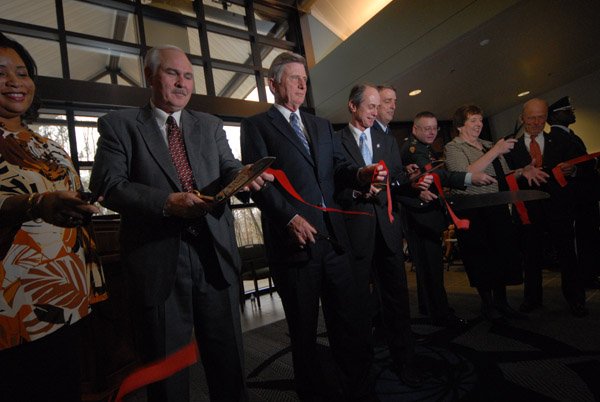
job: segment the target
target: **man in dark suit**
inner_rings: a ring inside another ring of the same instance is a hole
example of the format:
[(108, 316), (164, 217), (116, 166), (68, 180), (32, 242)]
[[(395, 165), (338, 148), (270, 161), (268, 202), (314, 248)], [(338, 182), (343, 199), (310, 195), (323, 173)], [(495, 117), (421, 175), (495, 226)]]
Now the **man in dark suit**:
[[(242, 344), (238, 298), (238, 281), (240, 265), (233, 228), (232, 215), (227, 204), (215, 205), (192, 191), (197, 190), (204, 195), (214, 195), (234, 178), (243, 165), (232, 156), (220, 119), (210, 115), (185, 109), (193, 91), (194, 80), (192, 67), (185, 53), (172, 45), (150, 49), (145, 60), (145, 77), (152, 91), (150, 103), (146, 107), (112, 112), (98, 120), (100, 137), (90, 184), (91, 191), (104, 197), (103, 205), (121, 214), (120, 240), (121, 260), (127, 271), (129, 291), (134, 307), (133, 316), (137, 345), (142, 361), (148, 362), (163, 358), (189, 343), (194, 332), (205, 369), (211, 400), (247, 401), (244, 377)], [(148, 388), (148, 401), (189, 401), (189, 372), (184, 370), (167, 379)], [(251, 185), (255, 191), (263, 185), (263, 178), (259, 178)]]
[[(575, 211), (575, 232), (578, 260), (584, 276), (584, 287), (600, 289), (600, 247), (600, 211), (598, 203), (600, 199), (600, 176), (596, 169), (597, 159), (577, 165), (577, 174), (571, 181), (576, 202)], [(570, 142), (575, 149), (577, 156), (588, 155), (587, 149), (582, 139), (568, 127), (576, 122), (576, 115), (568, 97), (564, 97), (549, 106), (548, 118), (547, 120), (551, 127), (550, 135), (554, 137), (563, 136)]]
[[(398, 203), (392, 202), (391, 218), (388, 214), (387, 191), (380, 191), (373, 186), (369, 189), (338, 189), (335, 197), (343, 209), (365, 212), (371, 215), (356, 215), (346, 218), (345, 222), (350, 238), (357, 276), (365, 288), (373, 282), (381, 314), (383, 332), (390, 349), (390, 353), (400, 378), (409, 386), (420, 386), (423, 380), (414, 363), (414, 342), (410, 324), (409, 300), (402, 248), (403, 243), (400, 217)], [(404, 191), (409, 192), (418, 192), (409, 185), (408, 175), (404, 170), (400, 157), (398, 146), (394, 137), (372, 130), (380, 100), (378, 91), (375, 87), (363, 84), (354, 86), (350, 93), (348, 107), (351, 113), (350, 124), (335, 134), (341, 138), (345, 157), (360, 166), (365, 166), (383, 160), (388, 168), (390, 177), (395, 183), (406, 188), (401, 190), (394, 188), (394, 192)], [(423, 190), (427, 189), (431, 183), (431, 176), (422, 185)]]
[[(417, 274), (417, 282), (422, 300), (427, 313), (433, 324), (441, 326), (450, 327), (467, 324), (465, 320), (455, 315), (453, 309), (449, 306), (444, 284), (442, 245), (442, 232), (447, 229), (448, 223), (444, 208), (438, 198), (437, 189), (432, 188), (423, 194), (415, 194), (411, 196), (404, 196), (400, 198), (407, 216), (407, 236)], [(415, 116), (411, 134), (405, 142), (401, 150), (402, 161), (407, 164), (416, 164), (423, 172), (434, 160), (431, 145), (436, 139), (438, 132), (438, 124), (436, 116), (430, 112), (421, 112)], [(439, 176), (442, 186), (463, 189), (468, 185), (485, 185), (497, 182), (494, 178), (482, 172), (471, 173), (461, 172), (449, 172), (444, 169), (438, 169), (434, 172)]]
[[(283, 304), (290, 333), (296, 388), (301, 400), (330, 400), (334, 397), (320, 367), (316, 344), (316, 335), (320, 297), (332, 352), (342, 374), (343, 400), (357, 400), (374, 398), (372, 386), (368, 380), (372, 356), (369, 324), (365, 304), (369, 290), (358, 286), (353, 274), (348, 237), (344, 225), (344, 217), (337, 213), (327, 213), (306, 204), (292, 196), (279, 182), (254, 195), (254, 199), (262, 213), (263, 230), (269, 263), (275, 283)], [(272, 167), (282, 170), (303, 200), (313, 206), (338, 207), (333, 198), (334, 184), (351, 186), (368, 185), (374, 172), (378, 181), (386, 176), (374, 165), (359, 169), (344, 158), (339, 140), (334, 137), (331, 124), (327, 121), (299, 110), (307, 91), (307, 76), (304, 57), (296, 54), (282, 53), (275, 58), (269, 70), (269, 86), (275, 97), (275, 104), (266, 112), (243, 120), (241, 126), (241, 144), (243, 159), (248, 164), (268, 155), (277, 157)]]
[(376, 120), (371, 127), (371, 131), (378, 131), (387, 134), (392, 134), (388, 124), (393, 120), (396, 107), (397, 97), (395, 88), (388, 85), (378, 85), (377, 88), (380, 98), (380, 103), (377, 109), (377, 115)]
[(534, 184), (529, 185), (523, 178), (519, 184), (521, 188), (533, 188), (548, 192), (551, 196), (549, 199), (525, 203), (532, 225), (522, 225), (524, 254), (525, 258), (524, 283), (524, 300), (520, 307), (521, 312), (530, 312), (542, 306), (542, 272), (544, 260), (544, 232), (548, 233), (556, 252), (561, 273), (561, 284), (563, 294), (573, 315), (578, 317), (587, 315), (582, 274), (577, 263), (574, 240), (573, 217), (573, 195), (570, 186), (561, 187), (551, 174), (552, 168), (559, 166), (565, 176), (571, 181), (575, 171), (575, 166), (564, 162), (576, 157), (576, 153), (573, 147), (563, 136), (555, 137), (544, 132), (548, 109), (547, 103), (540, 99), (532, 99), (524, 104), (521, 116), (525, 133), (517, 142), (512, 151), (504, 155), (511, 169), (524, 168), (531, 164), (541, 168), (550, 175), (547, 182), (538, 187)]

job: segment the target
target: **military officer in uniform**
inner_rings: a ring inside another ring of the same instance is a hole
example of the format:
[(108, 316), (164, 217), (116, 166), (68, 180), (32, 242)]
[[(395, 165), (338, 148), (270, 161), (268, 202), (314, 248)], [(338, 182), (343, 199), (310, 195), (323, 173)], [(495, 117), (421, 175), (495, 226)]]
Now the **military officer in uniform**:
[[(466, 324), (465, 320), (455, 315), (448, 303), (446, 292), (444, 287), (443, 264), (442, 234), (448, 225), (444, 208), (438, 198), (437, 191), (433, 186), (428, 190), (417, 196), (410, 197), (406, 196), (400, 198), (407, 213), (407, 226), (409, 230), (407, 238), (412, 255), (413, 262), (416, 266), (418, 290), (422, 306), (433, 324), (446, 327), (452, 327)], [(438, 126), (436, 116), (430, 112), (421, 112), (415, 116), (411, 134), (405, 142), (401, 150), (402, 161), (406, 164), (417, 164), (422, 171), (427, 170), (434, 159), (431, 148), (438, 132)], [(434, 173), (437, 173), (444, 187), (463, 188), (470, 185), (486, 185), (496, 182), (494, 178), (484, 173), (449, 172), (443, 169), (436, 169)]]

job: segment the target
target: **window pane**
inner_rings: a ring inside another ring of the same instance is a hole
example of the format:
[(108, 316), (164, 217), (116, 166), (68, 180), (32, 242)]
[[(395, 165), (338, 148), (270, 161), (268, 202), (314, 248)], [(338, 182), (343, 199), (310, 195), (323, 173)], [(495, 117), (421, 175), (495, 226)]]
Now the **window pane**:
[(224, 125), (224, 130), (225, 130), (229, 145), (235, 158), (242, 160), (241, 159), (240, 135), (240, 126), (230, 125)]
[(139, 43), (137, 26), (135, 16), (130, 13), (89, 4), (73, 0), (63, 0), (65, 19), (65, 27), (69, 31), (93, 35), (98, 37), (112, 39), (134, 43)]
[(225, 5), (220, 5), (216, 2), (212, 0), (203, 0), (205, 17), (206, 20), (212, 22), (246, 31), (247, 27), (245, 20), (245, 8), (235, 4), (225, 3)]
[[(271, 91), (268, 85), (268, 80), (269, 79), (265, 78), (264, 82), (266, 94), (267, 96), (267, 102), (272, 103), (274, 103), (274, 96)], [(258, 90), (256, 87), (245, 99), (245, 100), (258, 102), (259, 100)]]
[(193, 1), (184, 1), (162, 0), (153, 0), (151, 1), (142, 1), (142, 4), (149, 5), (149, 6), (166, 10), (193, 17), (196, 17), (196, 14), (193, 8)]
[(198, 30), (195, 28), (170, 24), (165, 22), (150, 18), (144, 16), (144, 26), (147, 45), (151, 47), (168, 44), (176, 46), (188, 53), (197, 55), (201, 55)]
[(250, 43), (247, 41), (210, 32), (208, 32), (208, 38), (211, 58), (234, 62), (242, 64), (252, 64)]
[(50, 124), (45, 123), (35, 124), (30, 124), (29, 128), (35, 132), (41, 135), (51, 139), (60, 144), (63, 149), (68, 153), (70, 153), (70, 147), (69, 142), (68, 131), (66, 121), (64, 123)]
[[(107, 82), (106, 77), (114, 78), (115, 80), (122, 79), (119, 83), (126, 85), (131, 85), (142, 86), (142, 69), (140, 57), (105, 48), (101, 49), (68, 44), (68, 51), (71, 79), (98, 82)], [(109, 82), (117, 84), (111, 80)]]
[(38, 75), (43, 76), (62, 78), (62, 65), (60, 55), (60, 48), (58, 42), (11, 34), (7, 34), (8, 37), (17, 41), (27, 49), (34, 59), (36, 63), (38, 71)]
[[(96, 147), (99, 136), (97, 128), (97, 121), (98, 117), (94, 116), (84, 116), (78, 115), (76, 118), (76, 123), (75, 127), (78, 158), (80, 162), (93, 162), (96, 150)], [(82, 125), (77, 122), (84, 122), (89, 124)]]
[(192, 68), (193, 68), (195, 84), (195, 93), (198, 94), (205, 95), (207, 94), (206, 85), (203, 66), (193, 65)]
[(0, 2), (0, 15), (2, 19), (43, 26), (53, 28), (57, 28), (57, 24), (55, 0), (21, 0), (17, 1), (4, 1)]
[(256, 78), (252, 75), (223, 70), (213, 69), (213, 76), (214, 78), (216, 95), (219, 96), (238, 99), (245, 99), (256, 87)]
[(252, 244), (264, 244), (262, 233), (261, 216), (260, 210), (254, 206), (249, 208), (233, 209), (234, 223), (234, 229), (238, 246), (242, 246)]

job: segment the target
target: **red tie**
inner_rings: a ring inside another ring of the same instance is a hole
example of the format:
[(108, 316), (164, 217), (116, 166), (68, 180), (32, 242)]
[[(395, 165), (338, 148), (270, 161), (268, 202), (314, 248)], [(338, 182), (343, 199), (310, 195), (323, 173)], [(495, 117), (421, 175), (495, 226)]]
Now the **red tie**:
[(542, 165), (542, 153), (539, 145), (537, 141), (536, 140), (536, 136), (537, 138), (538, 134), (532, 135), (530, 133), (530, 138), (531, 140), (529, 150), (532, 159), (535, 159), (535, 166), (537, 167), (541, 167)]
[(169, 116), (166, 123), (168, 143), (170, 154), (177, 171), (178, 176), (184, 191), (187, 192), (193, 191), (195, 186), (193, 173), (188, 160), (182, 133), (177, 124), (173, 116)]

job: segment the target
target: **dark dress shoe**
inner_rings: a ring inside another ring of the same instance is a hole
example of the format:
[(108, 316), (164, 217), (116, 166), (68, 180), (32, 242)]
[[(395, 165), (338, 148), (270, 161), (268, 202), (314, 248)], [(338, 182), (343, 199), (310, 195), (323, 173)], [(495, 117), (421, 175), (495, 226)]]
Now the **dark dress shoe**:
[(421, 387), (424, 383), (425, 377), (421, 370), (413, 364), (404, 363), (397, 367), (396, 372), (401, 382), (407, 386), (412, 388), (416, 388)]
[(538, 309), (542, 307), (542, 303), (540, 302), (533, 302), (528, 300), (524, 300), (526, 301), (523, 301), (519, 308), (519, 311), (523, 313), (529, 313), (536, 309)]
[(459, 317), (452, 313), (444, 317), (434, 318), (433, 317), (431, 321), (433, 325), (449, 328), (453, 328), (462, 327), (468, 325), (468, 321), (466, 319)]
[(573, 316), (578, 317), (583, 317), (588, 315), (589, 313), (587, 309), (583, 303), (573, 302), (575, 303), (569, 303), (569, 307)]
[(501, 304), (499, 305), (495, 305), (496, 309), (500, 312), (500, 314), (506, 318), (513, 319), (527, 319), (528, 317), (527, 315), (512, 308), (510, 305), (506, 304)]
[(600, 278), (598, 277), (594, 277), (587, 279), (584, 283), (584, 287), (587, 289), (600, 289)]

